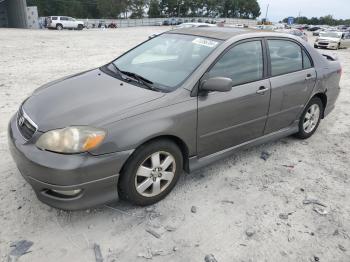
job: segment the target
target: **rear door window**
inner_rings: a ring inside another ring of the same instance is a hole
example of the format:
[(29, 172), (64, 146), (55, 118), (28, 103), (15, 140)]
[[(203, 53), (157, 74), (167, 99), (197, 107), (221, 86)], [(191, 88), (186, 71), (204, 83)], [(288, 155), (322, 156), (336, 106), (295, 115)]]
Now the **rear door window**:
[(50, 19), (54, 20), (57, 20), (57, 17), (53, 17)]
[(257, 81), (263, 79), (263, 58), (262, 45), (260, 40), (255, 41), (245, 42), (244, 43), (236, 45), (223, 55), (218, 61), (210, 70), (208, 73), (209, 77), (224, 77), (231, 78), (233, 82), (233, 85), (238, 85), (251, 82)]
[(303, 63), (302, 50), (300, 46), (296, 43), (291, 41), (285, 40), (268, 40), (268, 43), (271, 61), (271, 72), (272, 76), (276, 76), (290, 73), (302, 70), (303, 68)]
[(61, 17), (60, 20), (64, 21), (68, 21), (68, 17)]

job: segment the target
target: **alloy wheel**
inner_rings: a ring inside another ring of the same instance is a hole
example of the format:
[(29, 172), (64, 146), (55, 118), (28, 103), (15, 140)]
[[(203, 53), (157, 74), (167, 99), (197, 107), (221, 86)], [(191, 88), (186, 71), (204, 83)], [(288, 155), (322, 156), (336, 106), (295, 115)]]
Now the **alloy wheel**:
[(176, 162), (174, 156), (167, 152), (162, 151), (158, 151), (147, 157), (141, 164), (137, 170), (135, 178), (135, 186), (138, 193), (143, 196), (148, 197), (153, 197), (158, 195), (164, 191), (171, 183), (175, 175), (176, 169)]
[(320, 116), (320, 108), (318, 104), (312, 104), (307, 111), (304, 118), (303, 124), (303, 128), (306, 133), (311, 133), (316, 127), (318, 123)]

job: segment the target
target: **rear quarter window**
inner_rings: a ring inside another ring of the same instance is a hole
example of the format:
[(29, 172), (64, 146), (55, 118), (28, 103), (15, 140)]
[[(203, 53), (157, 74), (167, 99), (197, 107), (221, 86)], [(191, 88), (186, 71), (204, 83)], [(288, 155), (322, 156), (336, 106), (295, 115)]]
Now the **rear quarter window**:
[(52, 20), (57, 20), (57, 17), (51, 17)]

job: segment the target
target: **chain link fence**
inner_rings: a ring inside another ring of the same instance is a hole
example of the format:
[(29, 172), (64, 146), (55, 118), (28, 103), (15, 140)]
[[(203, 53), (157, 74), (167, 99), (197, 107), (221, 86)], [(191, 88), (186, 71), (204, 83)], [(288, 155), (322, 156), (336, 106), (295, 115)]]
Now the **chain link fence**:
[(85, 25), (90, 27), (90, 28), (94, 27), (103, 26), (109, 25), (113, 23), (117, 25), (117, 27), (126, 27), (149, 26), (157, 26), (162, 25), (164, 21), (175, 22), (180, 19), (184, 22), (212, 22), (212, 21), (216, 22), (220, 22), (225, 21), (225, 24), (236, 24), (249, 26), (253, 26), (257, 25), (257, 20), (249, 19), (227, 18), (222, 18), (216, 19), (205, 17), (195, 17), (197, 18), (189, 17), (191, 18), (185, 17), (181, 17), (177, 18), (154, 18), (132, 19), (78, 19), (84, 21)]

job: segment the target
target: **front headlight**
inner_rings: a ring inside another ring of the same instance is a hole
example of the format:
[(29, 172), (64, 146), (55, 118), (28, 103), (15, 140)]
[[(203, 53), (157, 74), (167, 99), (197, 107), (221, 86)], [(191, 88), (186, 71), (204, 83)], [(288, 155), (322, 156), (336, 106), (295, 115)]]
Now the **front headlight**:
[(79, 153), (88, 151), (93, 149), (99, 146), (105, 138), (106, 134), (104, 130), (97, 128), (85, 126), (74, 126), (70, 127), (66, 127), (66, 128), (49, 131), (40, 136), (40, 137), (36, 143), (37, 147), (43, 150), (51, 151), (61, 153)]

